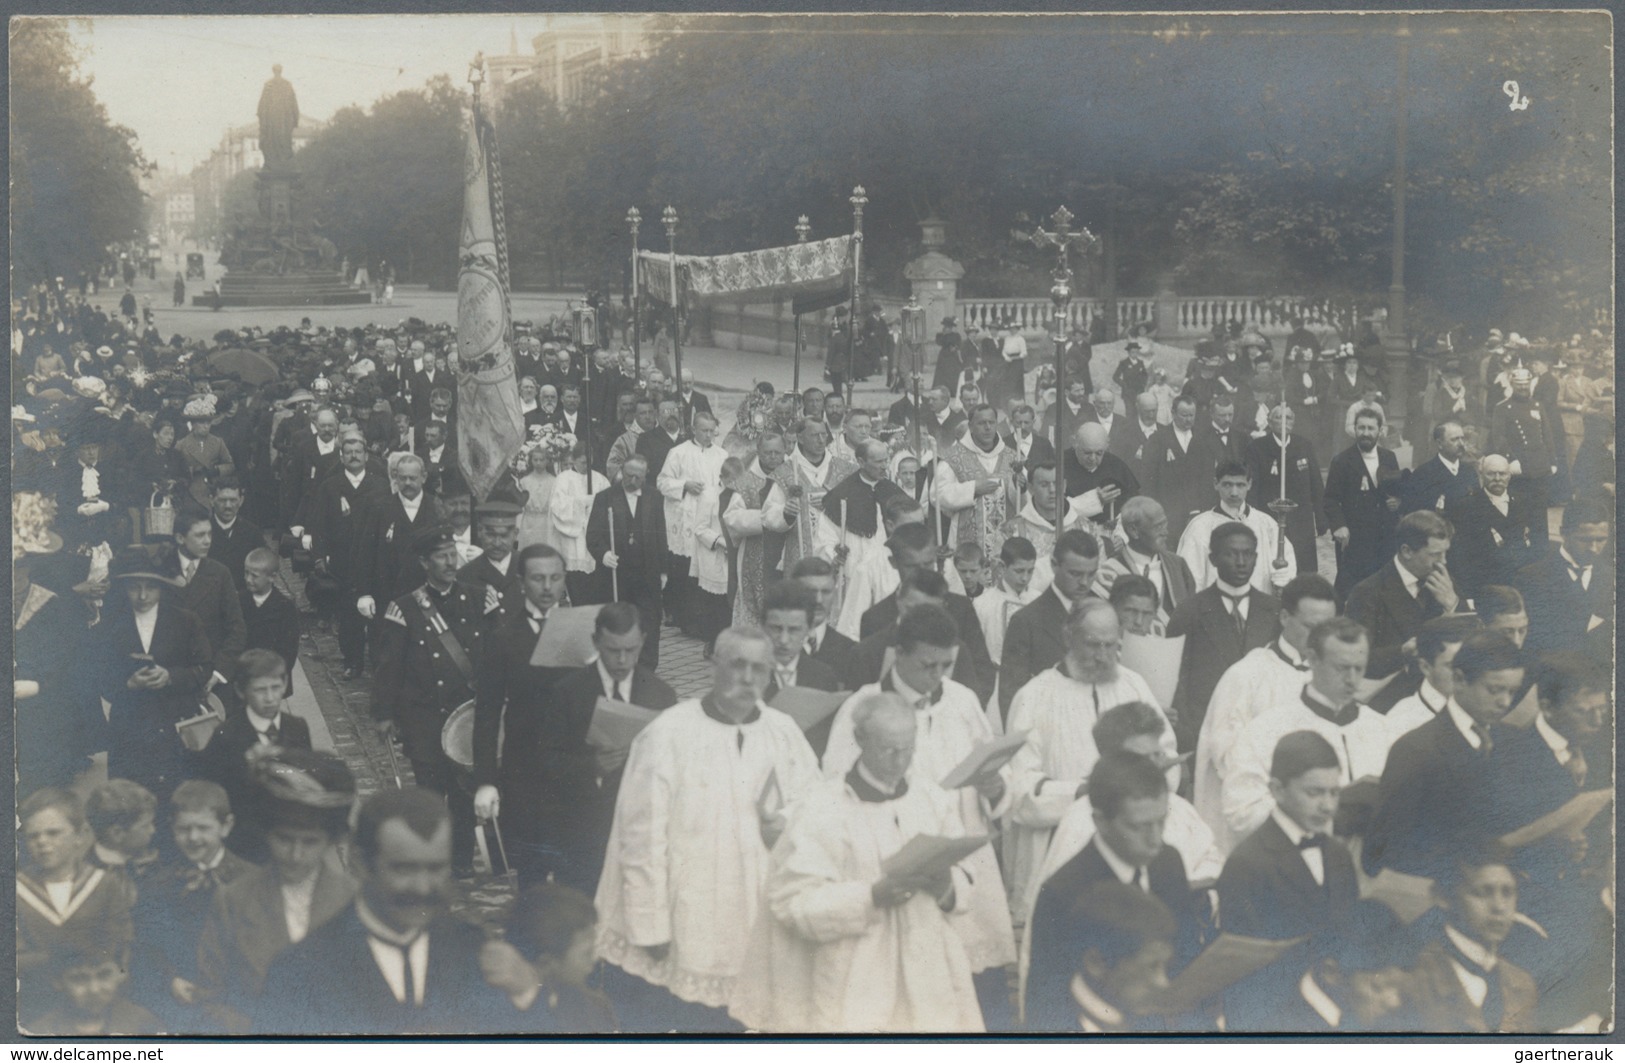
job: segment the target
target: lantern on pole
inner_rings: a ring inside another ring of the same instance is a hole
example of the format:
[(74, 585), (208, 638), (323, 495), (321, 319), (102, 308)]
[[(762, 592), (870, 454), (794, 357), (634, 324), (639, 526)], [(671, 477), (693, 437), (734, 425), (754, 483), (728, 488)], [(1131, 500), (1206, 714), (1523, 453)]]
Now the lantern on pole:
[[(799, 373), (802, 348), (802, 342), (800, 326), (800, 313), (794, 313), (794, 342), (793, 375), (792, 389), (799, 394), (800, 390), (799, 379)], [(801, 214), (794, 228), (798, 243), (806, 243), (811, 235), (812, 227), (808, 215)]]
[(679, 294), (675, 245), (675, 238), (679, 217), (673, 206), (667, 205), (662, 214), (662, 220), (668, 237), (672, 340), (674, 383), (676, 390), (681, 394), (682, 382), (681, 345), (681, 299)]
[(629, 208), (626, 216), (631, 238), (631, 275), (633, 322), (632, 329), (632, 339), (634, 358), (634, 380), (641, 380), (641, 348), (640, 339), (643, 320), (641, 310), (641, 289), (639, 269), (639, 229), (641, 221), (641, 215), (636, 206)]

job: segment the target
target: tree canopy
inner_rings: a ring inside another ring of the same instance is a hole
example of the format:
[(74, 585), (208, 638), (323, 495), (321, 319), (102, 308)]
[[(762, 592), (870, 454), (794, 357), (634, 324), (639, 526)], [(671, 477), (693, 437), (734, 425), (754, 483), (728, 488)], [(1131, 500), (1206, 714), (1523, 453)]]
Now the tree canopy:
[(69, 38), (67, 23), (60, 19), (16, 18), (10, 22), (10, 142), (12, 242), (12, 284), (15, 289), (55, 276), (69, 277), (99, 264), (110, 245), (142, 235), (144, 208), (138, 175), (147, 166), (130, 129), (112, 123), (80, 68), (80, 57)]

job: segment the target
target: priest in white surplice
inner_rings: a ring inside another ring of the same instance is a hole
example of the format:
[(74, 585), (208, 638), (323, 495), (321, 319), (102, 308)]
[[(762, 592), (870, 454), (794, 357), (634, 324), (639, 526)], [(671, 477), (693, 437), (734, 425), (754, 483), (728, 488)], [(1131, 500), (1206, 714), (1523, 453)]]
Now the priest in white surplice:
[(695, 536), (700, 523), (701, 497), (706, 488), (718, 484), (722, 464), (729, 455), (725, 448), (715, 442), (717, 424), (711, 414), (697, 413), (694, 418), (693, 437), (673, 447), (668, 454), (657, 479), (656, 487), (665, 500), (664, 507), (667, 529), (668, 550), (689, 559), (696, 555)]
[[(1058, 468), (1052, 460), (1031, 463), (1028, 468), (1028, 493), (1024, 504), (1011, 527), (1011, 534), (1029, 540), (1038, 555), (1031, 586), (1035, 597), (1047, 589), (1053, 579), (1052, 558), (1054, 542), (1060, 531), (1075, 528), (1087, 528), (1089, 521), (1062, 494), (1058, 484)], [(1063, 527), (1057, 528), (1058, 519)]]
[[(629, 1014), (625, 1001), (616, 1001), (624, 1029), (631, 1033), (676, 1030), (712, 1032), (733, 1028), (724, 1012), (766, 881), (769, 845), (780, 825), (760, 805), (771, 775), (785, 801), (793, 801), (818, 775), (816, 758), (795, 721), (760, 701), (774, 669), (771, 643), (760, 630), (729, 628), (718, 637), (713, 656), (713, 690), (703, 698), (684, 701), (663, 712), (638, 735), (631, 746), (596, 897), (600, 920), (598, 946), (601, 957), (634, 978), (619, 977), (643, 1014)], [(669, 990), (669, 997), (639, 985), (637, 979)]]
[(797, 1033), (975, 1033), (984, 1029), (964, 944), (948, 915), (964, 909), (971, 881), (961, 865), (932, 877), (891, 878), (881, 865), (916, 835), (955, 837), (967, 833), (959, 815), (960, 801), (937, 786), (929, 771), (910, 771), (917, 740), (916, 710), (895, 694), (877, 691), (860, 695), (851, 715), (860, 758), (851, 768), (820, 783), (791, 808), (786, 831), (773, 851), (766, 905), (730, 1008), (736, 1018), (754, 1030)]
[(1275, 567), (1279, 550), (1280, 527), (1275, 517), (1248, 504), (1246, 500), (1251, 489), (1251, 475), (1244, 462), (1226, 459), (1215, 468), (1215, 487), (1218, 497), (1217, 506), (1193, 515), (1180, 537), (1176, 551), (1190, 568), (1196, 591), (1204, 590), (1218, 580), (1218, 573), (1208, 558), (1211, 535), (1220, 525), (1234, 521), (1246, 524), (1257, 535), (1257, 558), (1250, 584), (1263, 593), (1274, 593), (1274, 588), (1283, 587), (1297, 575), (1295, 552), (1290, 548), (1285, 551), (1283, 567)]
[(1314, 573), (1297, 577), (1283, 588), (1280, 614), (1281, 634), (1267, 646), (1255, 648), (1224, 672), (1209, 702), (1198, 737), (1194, 767), (1194, 805), (1227, 855), (1242, 838), (1233, 835), (1224, 817), (1221, 780), (1232, 771), (1232, 759), (1247, 727), (1260, 713), (1296, 699), (1308, 679), (1309, 666), (1303, 656), (1311, 628), (1337, 615), (1335, 592), (1330, 582)]
[[(913, 708), (918, 731), (913, 775), (940, 783), (981, 743), (992, 739), (994, 731), (974, 691), (950, 679), (959, 638), (954, 621), (944, 608), (929, 604), (911, 608), (898, 624), (894, 665), (878, 684), (865, 686), (836, 713), (823, 759), (825, 777), (843, 776), (860, 757), (854, 720), (859, 707), (875, 692), (895, 693)], [(1008, 901), (991, 843), (975, 852), (962, 863), (971, 878), (965, 916), (952, 919), (963, 940), (976, 978), (977, 994), (988, 1030), (1014, 1029), (1005, 967), (1016, 960), (1016, 951)], [(994, 820), (1007, 812), (1009, 791), (1005, 779), (994, 772), (975, 784), (955, 790), (961, 819), (970, 834), (992, 833)]]
[(968, 435), (945, 450), (938, 464), (932, 499), (941, 512), (952, 515), (949, 543), (956, 545), (973, 542), (981, 546), (984, 558), (997, 556), (1004, 540), (1006, 521), (1016, 514), (1016, 473), (1019, 463), (1014, 451), (1005, 445), (997, 430), (997, 411), (986, 403), (971, 410)]
[[(1123, 703), (1141, 701), (1163, 711), (1143, 677), (1117, 664), (1122, 638), (1114, 607), (1100, 599), (1086, 598), (1075, 604), (1063, 631), (1066, 653), (1059, 664), (1038, 674), (1013, 696), (1006, 731), (1027, 731), (1027, 741), (1011, 761), (1009, 781), (1013, 794), (1005, 854), (1008, 885), (1018, 919), (1028, 883), (1041, 861), (1055, 827), (1070, 806), (1099, 756), (1092, 737), (1092, 727), (1103, 713)], [(1162, 746), (1170, 761), (1178, 755), (1171, 727), (1163, 735)], [(1172, 769), (1171, 787), (1177, 784), (1177, 769)]]

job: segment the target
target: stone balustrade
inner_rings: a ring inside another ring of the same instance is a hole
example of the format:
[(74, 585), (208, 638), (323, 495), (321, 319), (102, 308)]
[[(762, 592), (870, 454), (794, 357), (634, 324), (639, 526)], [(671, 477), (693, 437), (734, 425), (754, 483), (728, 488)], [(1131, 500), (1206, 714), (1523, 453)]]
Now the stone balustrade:
[[(1309, 327), (1322, 331), (1333, 327), (1331, 308), (1322, 301), (1290, 296), (1180, 296), (1164, 293), (1155, 297), (1127, 297), (1116, 300), (1117, 331), (1120, 335), (1139, 323), (1153, 325), (1160, 339), (1194, 339), (1211, 333), (1214, 324), (1235, 321), (1256, 326), (1265, 336), (1284, 336), (1291, 331), (1291, 318), (1302, 315)], [(961, 327), (973, 323), (984, 329), (1009, 319), (1026, 334), (1048, 334), (1051, 328), (1051, 303), (1044, 297), (990, 299), (960, 298), (957, 304)], [(1068, 307), (1068, 325), (1084, 326), (1092, 317), (1107, 313), (1105, 300), (1077, 297)]]

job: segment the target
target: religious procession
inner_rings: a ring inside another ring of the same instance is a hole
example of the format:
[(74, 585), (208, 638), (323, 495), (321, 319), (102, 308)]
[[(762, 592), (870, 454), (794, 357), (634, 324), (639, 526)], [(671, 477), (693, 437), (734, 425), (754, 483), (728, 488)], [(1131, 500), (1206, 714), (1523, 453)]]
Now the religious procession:
[[(963, 1035), (1598, 1033), (1614, 1024), (1614, 416), (1612, 331), (1581, 323), (1540, 340), (1509, 318), (1395, 354), (1372, 318), (1341, 329), (1306, 309), (1280, 320), (1245, 309), (1177, 341), (1154, 315), (1118, 328), (1073, 303), (1073, 269), (1095, 237), (1064, 209), (1025, 232), (1056, 281), (1036, 318), (910, 296), (899, 305), (865, 289), (865, 189), (853, 190), (850, 234), (710, 257), (639, 246), (639, 211), (628, 212), (630, 297), (515, 321), (500, 159), (477, 68), (466, 114), (455, 319), (325, 325), (314, 308), (192, 340), (56, 277), (12, 297), (18, 1029), (32, 1037), (725, 1034)], [(746, 390), (707, 389), (684, 360), (691, 315), (723, 302), (795, 305), (795, 346)], [(279, 66), (259, 105), (267, 231), (300, 215), (292, 164), (299, 105)], [(271, 273), (234, 268), (200, 300), (272, 298), (280, 285), (352, 287), (330, 263)], [(128, 286), (114, 257), (88, 285)], [(804, 344), (801, 315), (829, 324)]]

